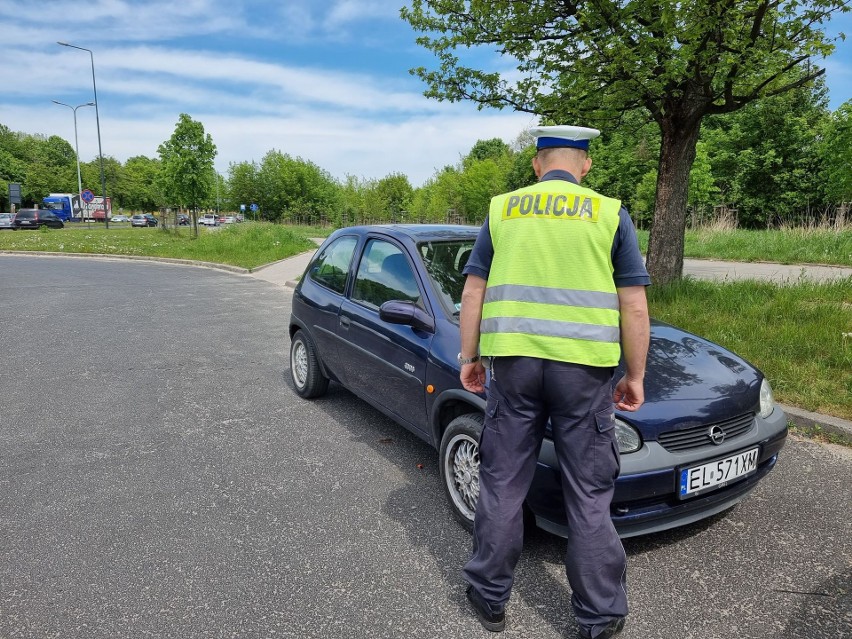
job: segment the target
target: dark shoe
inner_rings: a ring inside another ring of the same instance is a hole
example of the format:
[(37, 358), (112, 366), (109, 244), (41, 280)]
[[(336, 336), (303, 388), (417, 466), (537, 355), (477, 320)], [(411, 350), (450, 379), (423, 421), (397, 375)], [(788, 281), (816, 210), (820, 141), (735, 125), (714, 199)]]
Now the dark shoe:
[(611, 639), (622, 632), (625, 624), (625, 618), (618, 618), (611, 621), (598, 632), (598, 634), (593, 635), (588, 631), (581, 628), (578, 635), (579, 639)]
[(472, 586), (468, 586), (466, 593), (483, 627), (489, 631), (494, 632), (502, 632), (505, 628), (505, 612), (494, 613), (486, 601), (482, 599), (478, 592)]

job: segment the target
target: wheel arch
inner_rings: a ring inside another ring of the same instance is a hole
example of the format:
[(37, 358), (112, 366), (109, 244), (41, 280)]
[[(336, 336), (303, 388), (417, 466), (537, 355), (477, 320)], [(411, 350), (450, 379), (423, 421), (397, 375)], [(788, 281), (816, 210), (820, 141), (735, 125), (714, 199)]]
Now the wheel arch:
[[(292, 343), (293, 337), (297, 331), (301, 331), (316, 349), (316, 344), (308, 329), (306, 327), (303, 322), (291, 316), (291, 320), (288, 329), (288, 336)], [(337, 378), (330, 374), (322, 358), (317, 351), (317, 360), (320, 370), (324, 376), (337, 381)]]
[(453, 389), (442, 392), (434, 403), (431, 416), (431, 423), (432, 437), (436, 447), (439, 448), (443, 434), (450, 422), (461, 414), (476, 413), (484, 414), (486, 405), (486, 399), (463, 389)]

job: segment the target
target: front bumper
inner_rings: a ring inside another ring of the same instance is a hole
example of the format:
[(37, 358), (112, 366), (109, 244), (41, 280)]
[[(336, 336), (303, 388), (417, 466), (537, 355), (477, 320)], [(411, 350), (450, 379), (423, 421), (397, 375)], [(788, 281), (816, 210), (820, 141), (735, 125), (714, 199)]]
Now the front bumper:
[[(661, 531), (695, 522), (728, 509), (741, 501), (774, 466), (787, 438), (787, 418), (778, 406), (767, 419), (756, 418), (753, 428), (747, 433), (721, 446), (709, 446), (683, 453), (668, 452), (656, 441), (646, 442), (639, 451), (621, 457), (621, 474), (616, 483), (611, 510), (612, 519), (620, 536), (624, 538)], [(757, 468), (754, 473), (709, 493), (681, 500), (678, 495), (679, 480), (676, 468), (701, 463), (750, 448), (758, 445), (760, 449)], [(527, 500), (539, 527), (561, 536), (568, 534), (555, 450), (552, 441), (546, 439), (542, 446), (537, 469)]]

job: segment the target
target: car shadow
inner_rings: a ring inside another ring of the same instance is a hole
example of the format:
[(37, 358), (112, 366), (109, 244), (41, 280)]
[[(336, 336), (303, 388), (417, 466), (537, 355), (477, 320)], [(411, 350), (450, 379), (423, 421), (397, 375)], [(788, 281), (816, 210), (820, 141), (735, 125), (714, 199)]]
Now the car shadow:
[[(447, 602), (458, 608), (460, 618), (469, 617), (473, 630), (480, 627), (466, 599), (462, 568), (470, 556), (471, 536), (454, 518), (447, 500), (438, 468), (438, 451), (338, 384), (332, 382), (325, 396), (310, 401), (315, 408), (323, 412), (349, 432), (351, 442), (367, 446), (382, 456), (403, 478), (398, 487), (389, 492), (382, 511), (404, 530), (411, 544), (429, 554), (447, 585)], [(571, 590), (564, 572), (565, 541), (561, 538), (531, 525), (526, 528), (524, 549), (516, 571), (511, 607), (521, 607), (538, 618), (543, 630), (547, 628), (558, 636), (576, 637), (576, 625), (571, 606)], [(703, 531), (726, 514), (722, 514), (673, 530), (622, 540), (628, 557), (645, 554), (682, 541)], [(292, 389), (289, 367), (283, 370), (286, 385)]]

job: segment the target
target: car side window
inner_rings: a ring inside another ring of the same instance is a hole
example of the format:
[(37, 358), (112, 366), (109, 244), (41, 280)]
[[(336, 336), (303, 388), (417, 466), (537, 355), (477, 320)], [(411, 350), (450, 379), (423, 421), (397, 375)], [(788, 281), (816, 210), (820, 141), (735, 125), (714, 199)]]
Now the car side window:
[(343, 294), (350, 263), (357, 243), (357, 238), (350, 236), (344, 236), (335, 241), (325, 248), (317, 257), (312, 264), (309, 272), (312, 279), (338, 293)]
[(411, 301), (422, 307), (423, 305), (420, 292), (415, 275), (406, 257), (398, 247), (389, 242), (374, 239), (369, 241), (364, 251), (356, 276), (352, 300), (377, 308), (387, 301), (394, 300)]

